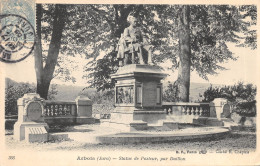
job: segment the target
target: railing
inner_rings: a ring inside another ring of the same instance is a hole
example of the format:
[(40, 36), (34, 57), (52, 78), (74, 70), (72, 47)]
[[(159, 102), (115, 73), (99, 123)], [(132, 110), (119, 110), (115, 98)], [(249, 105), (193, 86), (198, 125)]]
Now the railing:
[(55, 101), (46, 101), (45, 109), (45, 113), (44, 113), (46, 117), (50, 117), (69, 116), (76, 116), (76, 104), (75, 102), (71, 102)]
[(195, 115), (205, 117), (209, 117), (210, 113), (210, 110), (209, 103), (195, 103), (177, 102), (163, 102), (162, 106), (167, 113), (168, 114), (175, 114), (177, 111), (179, 115)]

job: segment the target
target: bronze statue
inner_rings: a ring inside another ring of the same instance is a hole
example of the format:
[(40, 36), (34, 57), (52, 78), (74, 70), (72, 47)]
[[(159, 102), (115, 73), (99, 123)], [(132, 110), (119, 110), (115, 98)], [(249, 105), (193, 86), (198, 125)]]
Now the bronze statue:
[(127, 20), (130, 24), (130, 26), (126, 28), (125, 29), (123, 33), (122, 33), (118, 43), (117, 50), (118, 52), (117, 57), (119, 60), (119, 66), (123, 66), (124, 65), (129, 64), (129, 59), (131, 55), (131, 63), (134, 64), (136, 55), (138, 56), (139, 60), (139, 64), (147, 64), (152, 65), (152, 47), (148, 42), (147, 38), (144, 37), (139, 27), (136, 27), (136, 18), (130, 15), (129, 15), (127, 19)]

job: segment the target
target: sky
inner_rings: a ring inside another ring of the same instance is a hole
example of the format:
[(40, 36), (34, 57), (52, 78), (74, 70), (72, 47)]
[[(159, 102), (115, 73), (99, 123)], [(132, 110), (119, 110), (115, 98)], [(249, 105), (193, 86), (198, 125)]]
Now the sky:
[[(209, 83), (216, 84), (231, 85), (237, 83), (238, 81), (242, 81), (246, 83), (250, 83), (257, 84), (257, 72), (258, 70), (257, 61), (259, 61), (259, 58), (257, 58), (257, 51), (246, 48), (236, 47), (232, 44), (228, 44), (229, 49), (231, 50), (238, 59), (235, 61), (229, 61), (221, 65), (229, 70), (219, 71), (218, 75), (211, 76), (211, 75), (208, 76), (209, 80), (207, 81), (199, 77), (196, 72), (191, 72), (191, 82), (202, 83)], [(23, 61), (16, 63), (12, 64), (8, 64), (0, 62), (4, 69), (5, 69), (3, 74), (7, 77), (18, 82), (23, 82), (36, 83), (36, 76), (34, 68), (34, 59), (33, 55), (31, 55)], [(79, 57), (78, 59), (74, 59), (74, 63), (78, 64), (77, 65), (77, 69), (71, 73), (76, 79), (76, 83), (67, 82), (63, 82), (54, 78), (51, 83), (81, 86), (86, 86), (88, 85), (86, 80), (82, 79), (83, 73), (83, 67), (88, 61)], [(170, 75), (163, 81), (175, 81), (177, 78), (177, 71), (175, 72), (165, 70), (164, 72)], [(166, 67), (171, 64), (163, 64), (162, 66)]]

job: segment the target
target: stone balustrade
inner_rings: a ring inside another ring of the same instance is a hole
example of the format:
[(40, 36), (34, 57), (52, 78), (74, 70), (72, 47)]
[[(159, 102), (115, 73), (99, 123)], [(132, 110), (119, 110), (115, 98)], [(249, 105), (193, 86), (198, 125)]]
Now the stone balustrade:
[(63, 101), (65, 102), (59, 101), (46, 101), (45, 110), (45, 117), (49, 117), (66, 116), (76, 116), (76, 102), (71, 102)]
[(180, 102), (163, 102), (162, 105), (163, 109), (165, 110), (168, 115), (167, 118), (174, 121), (174, 122), (187, 123), (192, 123), (194, 118), (195, 119), (196, 119), (200, 117), (209, 117), (210, 115), (210, 104), (208, 103), (198, 103)]
[[(164, 102), (163, 101), (162, 106), (165, 112), (169, 115), (182, 115), (188, 117), (209, 117), (210, 115), (210, 103), (199, 103), (179, 102)], [(103, 119), (109, 119), (110, 117), (110, 112), (112, 112), (114, 108), (114, 106), (110, 104), (93, 104), (93, 113), (96, 118)]]
[(178, 112), (178, 114), (185, 115), (197, 115), (205, 117), (208, 117), (210, 114), (210, 107), (209, 103), (198, 103), (180, 102), (163, 102), (162, 107), (163, 105), (163, 109), (168, 113), (166, 114), (172, 114), (176, 113), (177, 110)]
[(85, 97), (80, 96), (75, 99), (75, 101), (50, 101), (46, 100), (45, 102), (44, 113), (44, 119), (46, 123), (51, 124), (88, 124), (95, 123), (95, 119), (92, 116), (92, 103), (89, 99)]

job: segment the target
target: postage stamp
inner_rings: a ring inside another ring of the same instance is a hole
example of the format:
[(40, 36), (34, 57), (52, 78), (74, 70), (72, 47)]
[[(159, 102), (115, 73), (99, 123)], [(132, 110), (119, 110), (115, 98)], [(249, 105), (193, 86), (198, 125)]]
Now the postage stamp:
[(15, 0), (11, 1), (7, 0), (0, 1), (1, 7), (0, 19), (1, 23), (0, 34), (1, 38), (0, 39), (0, 61), (10, 63), (14, 63), (22, 61), (32, 53), (34, 48), (35, 42), (35, 1), (31, 0)]
[(0, 20), (2, 25), (0, 31), (0, 37), (1, 35), (0, 44), (0, 60), (4, 62), (13, 63), (21, 61), (27, 57), (31, 54), (34, 48), (35, 42), (35, 33), (34, 29), (32, 25), (28, 20), (21, 16), (12, 14), (7, 14), (5, 15), (1, 15), (1, 16)]
[(33, 27), (35, 27), (35, 1), (33, 0), (11, 0), (13, 1), (7, 0), (2, 0), (0, 3), (1, 3), (1, 7), (0, 14), (15, 14), (21, 16), (25, 18), (30, 22)]

